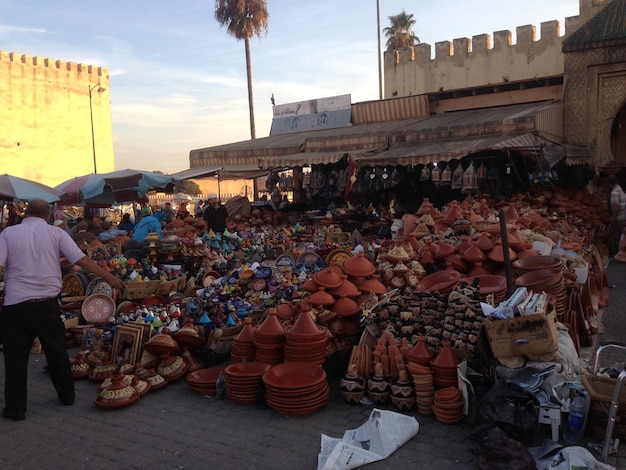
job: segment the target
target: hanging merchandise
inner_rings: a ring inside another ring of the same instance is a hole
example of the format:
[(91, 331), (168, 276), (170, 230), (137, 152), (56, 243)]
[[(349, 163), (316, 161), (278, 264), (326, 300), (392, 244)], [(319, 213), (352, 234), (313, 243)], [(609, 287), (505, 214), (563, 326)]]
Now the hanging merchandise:
[(280, 177), (276, 171), (271, 171), (266, 180), (266, 190), (271, 193), (276, 186), (280, 181)]
[(382, 185), (383, 189), (390, 189), (394, 187), (394, 184), (392, 179), (392, 175), (391, 171), (389, 171), (387, 167), (385, 167), (381, 175), (382, 181)]
[(468, 167), (463, 174), (463, 178), (462, 185), (463, 183), (462, 191), (467, 194), (471, 194), (478, 188), (478, 184), (477, 180), (476, 169), (471, 161)]
[(433, 168), (431, 171), (431, 179), (435, 188), (438, 188), (441, 181), (441, 170), (438, 166), (436, 162)]
[(452, 173), (451, 188), (452, 189), (460, 189), (462, 188), (463, 176), (463, 169), (461, 164), (459, 163), (458, 165)]
[(444, 187), (450, 187), (451, 185), (452, 176), (452, 172), (449, 165), (444, 164), (444, 168), (441, 174), (441, 186)]
[(424, 182), (425, 181), (429, 181), (431, 178), (431, 172), (427, 165), (425, 165), (421, 171), (420, 180), (420, 181)]
[(342, 197), (345, 195), (345, 191), (347, 186), (347, 178), (348, 170), (345, 168), (341, 168), (341, 169), (337, 171), (337, 192), (336, 196), (338, 197)]
[(483, 161), (481, 163), (477, 170), (477, 179), (479, 183), (483, 183), (486, 181), (487, 177), (487, 169)]
[(314, 169), (313, 182), (313, 194), (319, 196), (323, 196), (324, 190), (327, 186), (327, 178), (321, 167)]
[(332, 197), (336, 197), (338, 194), (338, 182), (339, 176), (337, 170), (333, 168), (329, 173), (328, 176), (328, 180), (327, 180), (329, 196)]

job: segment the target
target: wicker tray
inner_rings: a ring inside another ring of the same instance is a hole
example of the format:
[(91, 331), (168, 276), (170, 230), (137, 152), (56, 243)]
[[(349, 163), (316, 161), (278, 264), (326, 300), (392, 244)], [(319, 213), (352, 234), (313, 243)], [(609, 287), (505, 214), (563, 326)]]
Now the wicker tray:
[[(597, 376), (584, 376), (582, 380), (583, 384), (593, 400), (603, 403), (611, 404), (615, 390), (617, 380), (609, 377)], [(623, 385), (620, 395), (619, 406), (622, 407), (622, 406), (626, 407), (626, 384)], [(626, 414), (626, 409), (623, 410)]]
[[(582, 380), (583, 384), (591, 399), (590, 411), (588, 415), (587, 426), (587, 431), (596, 438), (604, 438), (608, 421), (608, 414), (614, 393), (617, 380), (608, 377), (598, 376), (584, 376)], [(613, 432), (613, 437), (626, 438), (626, 385), (622, 389), (620, 395), (620, 399)]]

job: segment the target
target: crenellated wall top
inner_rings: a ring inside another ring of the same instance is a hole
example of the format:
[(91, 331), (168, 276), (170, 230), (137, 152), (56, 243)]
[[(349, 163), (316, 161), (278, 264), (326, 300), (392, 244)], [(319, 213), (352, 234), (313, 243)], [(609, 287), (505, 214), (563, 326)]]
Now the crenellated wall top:
[(26, 66), (37, 68), (46, 68), (54, 70), (82, 73), (97, 77), (98, 81), (101, 78), (108, 78), (109, 73), (107, 67), (102, 67), (81, 63), (47, 58), (25, 54), (0, 50), (0, 64), (9, 62), (22, 64)]

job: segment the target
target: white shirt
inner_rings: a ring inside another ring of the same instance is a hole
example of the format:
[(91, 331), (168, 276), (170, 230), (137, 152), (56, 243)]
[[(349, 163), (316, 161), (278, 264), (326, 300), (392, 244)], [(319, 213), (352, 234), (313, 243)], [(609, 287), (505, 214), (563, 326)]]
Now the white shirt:
[(612, 190), (610, 196), (610, 202), (612, 215), (614, 216), (617, 221), (622, 221), (626, 220), (626, 195), (620, 185), (615, 185)]
[(31, 299), (54, 297), (60, 293), (62, 285), (62, 277), (60, 259), (63, 254), (72, 265), (85, 256), (71, 237), (63, 229), (49, 224), (41, 218), (32, 216), (24, 219), (21, 224), (5, 228), (0, 234), (0, 265), (4, 267), (5, 291), (4, 305), (14, 305)]

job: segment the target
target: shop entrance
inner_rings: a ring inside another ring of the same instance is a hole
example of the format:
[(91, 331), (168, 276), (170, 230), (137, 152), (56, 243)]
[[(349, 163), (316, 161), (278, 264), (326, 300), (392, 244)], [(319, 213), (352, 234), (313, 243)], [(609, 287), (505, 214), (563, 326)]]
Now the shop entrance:
[(623, 164), (626, 163), (626, 101), (617, 114), (613, 122), (610, 136), (611, 140), (610, 144), (611, 150), (614, 160)]

